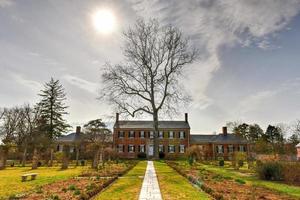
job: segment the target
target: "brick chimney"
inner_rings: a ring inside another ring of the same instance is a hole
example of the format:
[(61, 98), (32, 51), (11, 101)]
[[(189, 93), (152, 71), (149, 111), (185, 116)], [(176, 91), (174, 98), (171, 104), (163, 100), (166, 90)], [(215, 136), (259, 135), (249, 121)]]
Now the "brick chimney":
[(119, 113), (116, 113), (116, 122), (119, 122)]
[(188, 113), (185, 113), (185, 122), (188, 122)]
[(82, 127), (78, 126), (76, 128), (76, 134), (80, 133), (81, 132), (81, 128)]
[(222, 128), (222, 132), (224, 136), (227, 136), (227, 127), (225, 126), (223, 127)]

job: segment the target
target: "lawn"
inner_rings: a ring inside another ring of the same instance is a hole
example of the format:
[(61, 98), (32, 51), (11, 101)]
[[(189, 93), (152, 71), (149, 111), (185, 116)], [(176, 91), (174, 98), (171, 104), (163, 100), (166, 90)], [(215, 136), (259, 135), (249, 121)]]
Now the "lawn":
[(233, 169), (234, 168), (224, 167), (220, 167), (212, 165), (200, 164), (199, 167), (215, 173), (220, 174), (224, 176), (231, 177), (235, 179), (240, 179), (244, 180), (247, 184), (263, 187), (282, 193), (292, 196), (300, 198), (300, 187), (295, 186), (291, 186), (283, 183), (271, 181), (267, 181), (258, 179), (255, 175), (252, 175), (248, 176)]
[(147, 164), (147, 162), (145, 161), (140, 161), (135, 167), (122, 177), (121, 177), (114, 183), (105, 190), (98, 195), (95, 199), (108, 200), (116, 200), (125, 199), (127, 200), (138, 199), (143, 180), (143, 176), (144, 176)]
[(192, 186), (188, 181), (188, 180), (179, 174), (167, 165), (165, 162), (161, 161), (155, 161), (154, 165), (155, 165), (156, 174), (157, 174), (161, 192), (163, 197), (163, 199), (169, 200), (180, 199), (185, 199), (194, 200), (199, 199), (203, 200), (207, 199), (211, 199), (207, 194), (199, 189)]
[[(9, 167), (4, 170), (0, 170), (0, 199), (5, 199), (12, 195), (21, 193), (29, 190), (34, 189), (38, 186), (54, 182), (59, 180), (63, 180), (77, 175), (81, 173), (84, 167), (71, 167), (66, 170), (62, 170), (58, 167), (41, 167), (32, 171), (30, 167)], [(38, 173), (37, 179), (33, 181), (21, 182), (21, 175), (27, 173)]]

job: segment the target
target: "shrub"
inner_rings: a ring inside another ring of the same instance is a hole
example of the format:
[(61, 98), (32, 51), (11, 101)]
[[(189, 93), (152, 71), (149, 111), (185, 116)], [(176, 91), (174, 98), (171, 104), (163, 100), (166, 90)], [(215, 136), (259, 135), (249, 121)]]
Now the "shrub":
[(85, 160), (81, 160), (80, 162), (81, 166), (85, 166)]
[(219, 166), (222, 166), (223, 167), (225, 163), (224, 164), (224, 160), (219, 160)]
[(36, 187), (36, 193), (40, 194), (43, 193), (42, 187), (41, 186), (37, 186), (39, 187)]
[(238, 160), (238, 165), (239, 167), (243, 167), (244, 163), (244, 161), (242, 160)]
[(81, 191), (80, 193), (80, 190), (76, 189), (74, 192), (74, 195), (80, 195)]
[(191, 156), (188, 157), (188, 162), (190, 166), (193, 165), (194, 161), (194, 158)]
[(62, 188), (63, 193), (64, 192), (67, 192), (67, 188)]
[(146, 153), (144, 152), (139, 152), (137, 156), (139, 159), (145, 159), (146, 157)]
[(88, 200), (89, 199), (89, 195), (88, 195), (85, 193), (81, 193), (79, 197), (79, 200)]
[(245, 184), (246, 182), (244, 180), (240, 179), (235, 179), (236, 182), (240, 184)]
[(298, 184), (296, 185), (300, 184), (300, 162), (287, 162), (283, 163), (283, 173), (284, 181), (285, 181), (289, 183)]
[(76, 186), (74, 185), (70, 185), (68, 188), (68, 190), (76, 190)]
[(275, 161), (271, 161), (263, 163), (257, 165), (256, 170), (257, 173), (260, 178), (264, 180), (282, 180), (283, 176), (283, 167), (281, 163)]
[(159, 152), (159, 157), (160, 159), (164, 159), (165, 157), (165, 153), (163, 152)]

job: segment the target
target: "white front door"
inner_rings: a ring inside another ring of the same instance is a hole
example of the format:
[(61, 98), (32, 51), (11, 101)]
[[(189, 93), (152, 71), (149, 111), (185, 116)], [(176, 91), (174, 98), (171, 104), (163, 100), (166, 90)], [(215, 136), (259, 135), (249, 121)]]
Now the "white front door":
[(148, 156), (153, 156), (154, 152), (154, 146), (153, 145), (149, 145), (148, 152)]

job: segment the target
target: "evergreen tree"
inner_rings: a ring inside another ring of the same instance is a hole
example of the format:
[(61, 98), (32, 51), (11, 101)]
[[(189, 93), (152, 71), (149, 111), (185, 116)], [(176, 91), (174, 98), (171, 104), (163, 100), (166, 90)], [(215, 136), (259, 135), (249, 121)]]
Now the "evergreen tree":
[(66, 121), (63, 117), (64, 115), (68, 114), (65, 110), (69, 107), (67, 106), (66, 106), (64, 102), (66, 99), (66, 94), (63, 87), (60, 83), (59, 80), (54, 80), (52, 77), (49, 82), (45, 83), (44, 88), (39, 95), (42, 98), (38, 105), (40, 107), (41, 117), (44, 119), (45, 123), (45, 129), (50, 139), (52, 140), (58, 137), (63, 133), (67, 131), (70, 126), (68, 125)]

